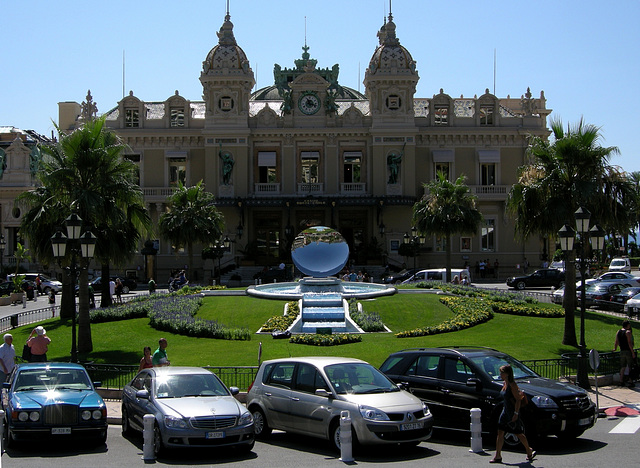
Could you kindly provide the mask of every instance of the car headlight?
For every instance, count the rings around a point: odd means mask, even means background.
[[[364,419],[378,421],[388,421],[389,417],[382,411],[376,408],[367,406],[360,406],[359,408],[361,415]]]
[[[92,417],[94,420],[98,420],[104,417],[103,416],[104,411],[99,409],[92,411]],[[105,415],[106,417],[106,414]]]
[[[425,418],[431,414],[427,404],[424,402],[422,402],[422,405]]]
[[[85,421],[89,420],[91,417],[91,411],[89,410],[83,410],[81,413],[81,418]]]
[[[175,428],[184,429],[188,427],[187,423],[184,419],[171,416],[165,416],[164,419],[165,426],[171,428]]]
[[[241,415],[238,421],[238,426],[243,426],[251,424],[253,422],[253,418],[252,414],[247,412]]]
[[[556,403],[550,398],[546,396],[537,395],[532,398],[531,399],[532,403],[536,405],[538,408],[557,409],[558,407]]]
[[[19,421],[24,422],[28,421],[35,422],[39,421],[40,417],[40,413],[37,411],[32,411],[30,412],[26,411],[22,411],[18,413],[18,418],[17,418]]]

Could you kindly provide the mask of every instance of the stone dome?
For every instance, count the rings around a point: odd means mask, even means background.
[[[396,35],[396,26],[390,14],[389,19],[381,28],[378,34],[380,44],[371,58],[368,71],[373,74],[381,71],[406,72],[417,75],[416,68],[416,63],[407,49],[401,45]]]
[[[214,70],[226,69],[231,70],[241,70],[246,72],[250,71],[249,62],[245,53],[236,41],[233,32],[233,24],[230,20],[230,17],[227,13],[225,20],[218,33],[219,43],[211,49],[203,63],[203,72],[207,73]]]

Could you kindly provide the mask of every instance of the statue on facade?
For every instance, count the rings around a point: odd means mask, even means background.
[[[222,150],[222,143],[220,144],[219,156],[222,161],[222,171],[223,185],[231,185],[231,177],[233,168],[235,163],[233,157],[231,153]]]
[[[96,119],[98,109],[97,104],[93,100],[90,90],[89,89],[86,98],[86,100],[82,102],[81,107],[81,119],[85,122],[92,121]]]
[[[388,184],[398,184],[398,177],[401,164],[404,153],[404,149],[407,142],[405,142],[400,153],[391,152],[387,157],[387,163],[389,174]]]

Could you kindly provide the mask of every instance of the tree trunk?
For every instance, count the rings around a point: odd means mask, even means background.
[[[445,251],[446,257],[445,255],[446,278],[446,283],[451,283],[452,280],[451,275],[451,236],[447,235],[445,238],[446,245],[445,247]]]
[[[101,307],[110,307],[112,304],[112,298],[110,292],[110,284],[109,286],[110,278],[110,263],[102,263],[101,268],[101,281],[102,285],[101,296]]]
[[[564,335],[563,334],[562,344],[577,347],[578,343],[576,339],[575,320],[576,294],[576,258],[575,251],[571,251],[566,257],[565,264],[565,288],[563,298],[563,305],[565,312]]]
[[[62,288],[62,296],[60,300],[60,318],[70,319],[75,311],[75,281],[71,277],[67,268],[63,269]]]
[[[78,354],[87,354],[93,351],[90,323],[89,310],[88,279],[88,272],[86,268],[80,268],[78,310]],[[81,259],[82,264],[86,262]]]

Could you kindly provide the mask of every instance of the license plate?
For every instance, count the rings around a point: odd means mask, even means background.
[[[220,439],[225,437],[225,433],[221,431],[216,431],[218,432],[207,432],[205,436],[206,439]]]
[[[580,419],[579,418],[578,423],[579,426],[586,425],[590,424],[591,420],[591,417],[589,417],[587,418]]]
[[[69,427],[62,427],[60,428],[53,428],[52,427],[51,432],[53,435],[70,434],[71,434],[71,428]]]
[[[400,430],[402,431],[415,430],[422,429],[423,427],[423,423],[421,422],[417,422],[419,423],[411,423],[403,424],[400,426]]]

